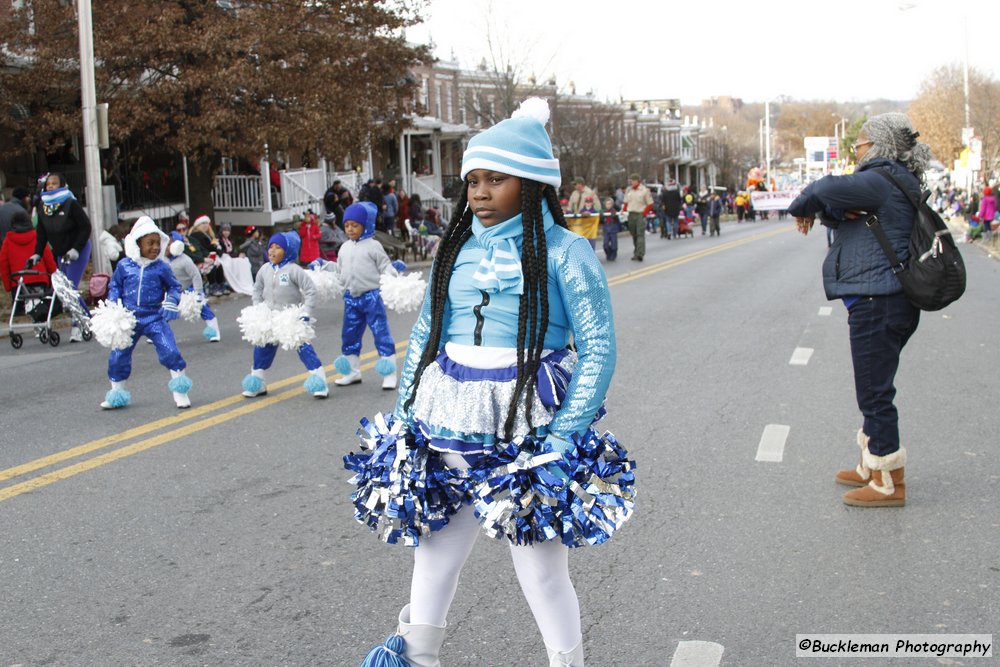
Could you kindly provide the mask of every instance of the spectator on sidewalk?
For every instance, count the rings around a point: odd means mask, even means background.
[[[244,232],[247,238],[239,248],[240,256],[245,256],[250,262],[253,279],[255,279],[258,271],[264,265],[266,249],[264,243],[261,239],[261,233],[259,229],[253,226],[247,226]]]
[[[320,256],[320,240],[322,235],[317,216],[309,209],[304,216],[297,230],[301,240],[299,259],[300,265],[307,266]]]
[[[14,216],[21,212],[27,213],[30,219],[31,205],[31,191],[26,187],[22,186],[18,186],[13,189],[11,200],[0,205],[0,244],[2,244],[4,237],[11,229]]]
[[[982,226],[983,239],[988,242],[991,237],[992,223],[997,211],[996,200],[992,188],[986,186],[982,192],[982,196],[978,212],[979,219]]]
[[[574,215],[580,215],[584,208],[588,197],[589,197],[591,202],[598,202],[596,195],[592,189],[586,185],[582,177],[577,176],[573,180],[574,189],[569,198],[569,212]]]
[[[91,222],[87,214],[68,187],[63,174],[53,172],[46,177],[45,186],[37,212],[38,217],[36,246],[33,258],[40,259],[46,245],[50,246],[57,263],[76,288],[79,284],[90,260],[91,248]],[[74,321],[71,330],[70,343],[83,341],[79,323]]]

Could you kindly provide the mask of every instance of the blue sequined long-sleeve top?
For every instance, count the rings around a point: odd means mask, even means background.
[[[548,349],[560,349],[566,346],[572,336],[579,359],[565,397],[548,428],[552,435],[568,441],[573,434],[582,434],[592,422],[606,395],[616,364],[616,345],[613,316],[607,279],[603,269],[587,240],[559,226],[552,226],[546,231],[547,252],[549,321],[544,346]],[[476,287],[472,277],[486,253],[474,235],[465,244],[457,257],[449,286],[449,295],[443,319],[441,346],[448,342],[496,347],[516,348],[519,295],[507,292],[487,294]],[[414,375],[431,331],[430,285],[418,319],[411,333],[407,354],[403,365],[396,414],[412,423],[412,413],[403,408],[412,391]]]

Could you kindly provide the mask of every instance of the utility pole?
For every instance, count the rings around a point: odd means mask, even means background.
[[[104,208],[98,140],[98,126],[96,104],[96,86],[94,66],[93,32],[91,0],[77,0],[80,55],[82,115],[83,121],[84,157],[87,195],[87,209],[91,224],[91,253],[92,271],[97,272],[102,270],[103,260],[99,239],[104,227]]]

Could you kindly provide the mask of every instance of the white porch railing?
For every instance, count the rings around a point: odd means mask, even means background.
[[[310,209],[319,215],[323,214],[322,201],[327,186],[325,172],[320,169],[302,169],[280,171],[281,187],[281,198],[280,207],[289,210],[294,214],[302,215]]]
[[[451,218],[453,204],[441,193],[436,191],[422,179],[427,178],[429,179],[434,177],[422,177],[414,173],[411,180],[413,190],[411,194],[417,194],[421,197],[421,202],[424,208],[433,207],[438,208],[441,214],[442,222],[446,224]]]
[[[249,211],[258,211],[263,210],[260,192],[261,178],[256,175],[217,175],[215,179],[214,187],[212,192],[214,208],[222,210]]]
[[[272,208],[286,212],[288,216],[302,215],[309,209],[321,216],[324,212],[323,197],[329,185],[338,179],[356,195],[367,178],[366,174],[357,171],[327,172],[320,168],[279,171],[281,187],[279,191],[271,192],[271,206],[266,207],[261,195],[262,179],[260,175],[232,175],[224,174],[216,176],[212,193],[214,208],[221,211],[254,212],[263,212]],[[442,199],[440,195],[426,187],[427,194],[421,193],[421,198]]]

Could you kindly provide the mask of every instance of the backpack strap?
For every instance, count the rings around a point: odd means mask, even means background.
[[[872,214],[867,219],[865,225],[872,231],[882,248],[889,261],[894,274],[898,274],[906,268],[900,261],[880,224],[876,215]]]
[[[882,168],[878,168],[873,170],[894,184],[907,198],[914,207],[915,209],[919,209],[919,201],[889,170]]]
[[[873,214],[866,219],[866,225],[873,233],[881,246],[889,261],[894,274],[898,274],[906,268],[899,259],[880,224],[877,217]],[[894,184],[907,198],[914,207],[915,211],[919,211],[919,202],[905,186],[888,170],[883,168],[878,168],[873,170]]]

